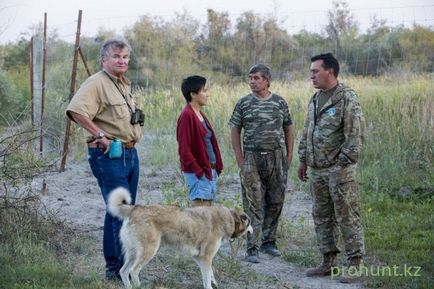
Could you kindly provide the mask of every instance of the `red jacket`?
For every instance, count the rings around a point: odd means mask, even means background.
[[[196,176],[200,178],[205,174],[208,179],[212,179],[211,169],[205,138],[207,132],[196,115],[190,104],[187,104],[182,111],[177,122],[177,133],[178,151],[182,172],[195,173]],[[205,115],[201,111],[201,114],[212,133],[211,141],[216,157],[216,170],[219,175],[223,168],[223,164],[215,133]]]

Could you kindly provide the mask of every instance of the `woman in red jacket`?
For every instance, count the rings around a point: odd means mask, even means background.
[[[217,179],[223,168],[223,164],[215,133],[205,114],[201,111],[203,106],[207,105],[208,95],[206,84],[206,78],[199,76],[190,76],[183,80],[181,88],[182,92],[187,103],[179,116],[177,124],[177,134],[178,150],[181,167],[188,190],[188,197],[190,202],[190,206],[210,206],[215,196]]]

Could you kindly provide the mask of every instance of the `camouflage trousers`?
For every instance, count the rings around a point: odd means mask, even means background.
[[[332,167],[320,169],[311,168],[310,173],[310,187],[313,200],[313,207],[312,212],[320,252],[324,254],[330,252],[339,252],[337,244],[339,228],[343,238],[343,243],[347,257],[360,257],[365,254],[364,241],[364,236],[359,209],[360,204],[355,177],[356,165],[349,165],[345,167],[341,167],[337,165],[333,165]]]
[[[247,249],[254,248],[258,248],[262,244],[276,241],[276,233],[278,225],[278,221],[283,207],[285,193],[287,185],[287,179],[288,163],[285,155],[282,149],[271,152],[244,152],[244,164],[240,171],[240,175],[242,190],[242,198],[244,210],[251,220],[251,224],[253,229],[253,233],[247,237]]]

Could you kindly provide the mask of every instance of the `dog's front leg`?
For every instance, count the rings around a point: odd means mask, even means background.
[[[124,284],[125,288],[129,289],[132,288],[129,278],[129,274],[131,262],[127,261],[120,270],[120,272],[121,278]]]
[[[213,289],[217,289],[218,287],[218,285],[216,279],[215,279],[212,266],[211,267],[211,284]]]
[[[204,289],[213,289],[212,285],[213,271],[212,273],[211,263],[200,259],[199,258],[195,259],[196,262],[200,268],[202,275]]]

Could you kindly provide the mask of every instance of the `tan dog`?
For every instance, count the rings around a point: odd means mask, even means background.
[[[223,240],[233,239],[242,235],[248,231],[252,232],[249,219],[246,214],[220,206],[207,207],[181,208],[172,206],[154,205],[144,206],[138,205],[132,206],[129,192],[123,188],[117,188],[110,193],[108,204],[108,209],[110,213],[124,221],[120,233],[120,237],[123,247],[125,262],[119,273],[126,288],[131,288],[130,277],[135,286],[140,286],[139,273],[143,265],[145,265],[154,257],[161,246],[166,245],[176,249],[192,257],[199,266],[202,274],[204,289],[212,289],[218,287],[212,269],[212,261]]]

